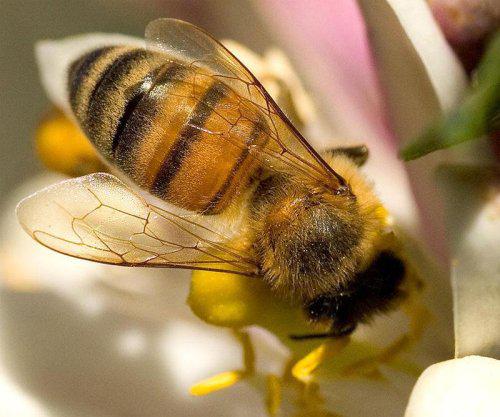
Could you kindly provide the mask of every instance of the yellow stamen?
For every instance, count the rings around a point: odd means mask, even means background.
[[[292,369],[292,375],[299,380],[306,383],[310,382],[313,372],[328,358],[338,353],[347,345],[349,338],[347,337],[340,339],[332,340],[324,343],[312,351],[294,365]]]
[[[273,374],[269,374],[266,379],[267,394],[266,401],[266,406],[269,416],[275,416],[278,412],[280,408],[282,396],[281,389],[281,382],[279,377]]]
[[[189,391],[191,395],[197,396],[201,396],[206,395],[219,390],[230,387],[244,378],[246,374],[241,371],[228,371],[216,375],[207,379],[201,381],[192,386]]]
[[[250,336],[245,332],[243,332],[237,329],[234,329],[234,334],[241,344],[243,352],[243,357],[244,371],[246,374],[250,374],[254,373],[255,369],[255,353]]]
[[[89,141],[76,124],[68,118],[61,111],[54,110],[45,117],[41,122],[36,133],[36,150],[41,160],[47,168],[72,176],[76,176],[94,172],[101,171],[106,169],[100,160],[95,150]]]

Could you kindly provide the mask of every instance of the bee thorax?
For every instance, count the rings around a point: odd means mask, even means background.
[[[262,182],[256,192],[255,213],[255,220],[258,224],[259,236],[257,236],[255,245],[260,258],[265,278],[273,289],[285,296],[302,300],[311,300],[319,294],[332,291],[340,286],[355,273],[359,257],[359,246],[363,233],[363,228],[357,213],[356,203],[327,192],[313,192],[306,187],[297,187],[297,182],[287,183],[287,179],[271,178]]]

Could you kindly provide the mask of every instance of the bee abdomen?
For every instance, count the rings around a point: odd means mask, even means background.
[[[110,47],[91,52],[74,64],[69,81],[72,108],[83,129],[105,158],[123,171],[140,186],[161,198],[186,209],[206,213],[218,213],[227,207],[247,184],[258,164],[249,149],[264,146],[267,140],[263,121],[255,114],[243,114],[239,106],[241,100],[226,84],[212,77],[202,74],[182,63],[168,60],[165,55],[138,48]]]
[[[142,48],[118,47],[106,47],[89,53],[73,66],[73,70],[70,75],[70,95],[72,108],[81,126],[86,134],[107,159],[113,159],[113,139],[119,126],[119,122],[134,92],[144,79],[151,71],[151,66],[154,61],[153,54]]]

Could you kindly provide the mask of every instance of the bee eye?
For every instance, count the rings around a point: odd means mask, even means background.
[[[356,320],[352,320],[349,307],[351,294],[343,292],[335,296],[319,296],[307,305],[307,311],[309,318],[313,321],[319,321],[325,319],[332,320],[331,326],[331,336],[336,337],[342,337],[350,334],[356,329]]]
[[[310,319],[314,321],[320,320],[326,318],[332,318],[337,309],[338,305],[333,298],[326,296],[319,296],[311,302],[308,305],[306,309],[308,313]]]

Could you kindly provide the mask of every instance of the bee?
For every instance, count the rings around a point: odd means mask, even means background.
[[[390,309],[402,298],[407,267],[399,251],[384,243],[388,233],[382,205],[359,168],[368,157],[366,146],[335,148],[319,154],[296,129],[257,79],[229,50],[203,30],[191,24],[173,19],[159,19],[147,25],[145,45],[115,44],[95,48],[73,59],[65,72],[66,104],[72,116],[114,174],[98,173],[61,182],[24,199],[18,206],[18,217],[25,230],[38,242],[61,253],[102,263],[128,266],[181,268],[236,273],[264,280],[277,296],[301,305],[310,321],[328,327],[326,332],[293,336],[297,339],[346,336],[377,313]]]

